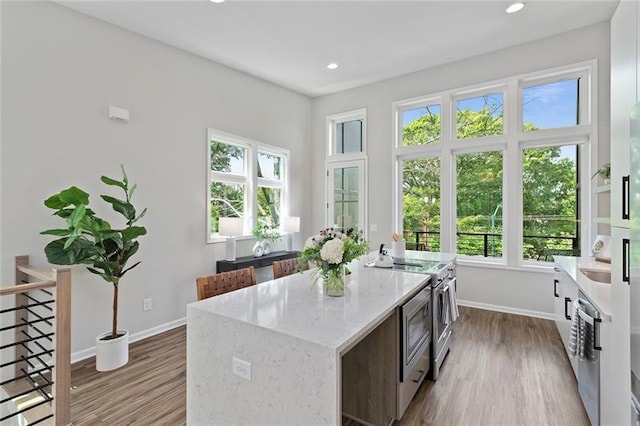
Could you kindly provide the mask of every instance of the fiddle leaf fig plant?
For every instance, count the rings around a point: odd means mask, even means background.
[[[86,264],[89,271],[101,277],[107,282],[113,284],[113,309],[112,330],[108,338],[113,339],[118,337],[117,319],[118,315],[118,288],[121,278],[129,271],[141,263],[137,262],[127,267],[127,263],[139,248],[138,238],[147,233],[146,227],[135,225],[145,214],[146,208],[139,215],[131,201],[137,185],[130,186],[124,166],[121,166],[123,180],[116,180],[103,175],[100,180],[107,185],[119,188],[124,192],[123,200],[106,194],[101,196],[102,200],[111,205],[112,209],[124,217],[124,226],[114,229],[109,222],[97,216],[95,212],[89,208],[89,194],[76,186],[71,187],[49,197],[44,203],[46,207],[55,210],[53,214],[64,220],[66,228],[52,229],[41,232],[41,234],[60,237],[47,244],[44,250],[48,261],[53,264],[64,265]]]

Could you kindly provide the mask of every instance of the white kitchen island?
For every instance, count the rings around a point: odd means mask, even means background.
[[[396,307],[426,285],[429,276],[388,269],[366,268],[363,259],[350,264],[352,272],[344,297],[335,298],[322,295],[322,281],[312,288],[310,271],[285,277],[188,305],[187,312],[187,425],[228,424],[341,424],[341,356],[393,313]],[[241,377],[233,373],[233,358],[250,363],[250,380]],[[438,253],[429,256],[438,261]],[[241,374],[249,373],[243,366]]]

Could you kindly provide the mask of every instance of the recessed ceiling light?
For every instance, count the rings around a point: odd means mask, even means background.
[[[329,63],[327,66],[328,69],[333,70],[337,69],[338,68],[338,64],[336,63]]]
[[[506,13],[514,13],[519,11],[523,9],[525,5],[521,2],[515,2],[511,4],[506,8]]]
[[[216,3],[222,3],[226,0],[210,0],[211,2]]]

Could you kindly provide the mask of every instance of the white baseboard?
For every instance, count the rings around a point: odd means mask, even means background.
[[[132,343],[161,333],[186,324],[186,317],[185,317],[145,330],[129,335],[129,342]],[[95,346],[71,354],[71,364],[78,362],[91,357],[95,356],[96,352]]]
[[[554,314],[550,313],[528,310],[496,305],[488,304],[477,302],[458,299],[458,305],[463,306],[474,308],[492,311],[507,313],[532,317],[551,320],[555,320]]]

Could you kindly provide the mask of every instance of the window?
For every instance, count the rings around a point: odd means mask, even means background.
[[[220,217],[242,217],[245,211],[247,178],[246,156],[247,148],[224,142],[211,138],[210,143],[210,195],[210,216],[211,232],[218,232],[218,222]]]
[[[579,124],[580,111],[578,107],[580,102],[579,97],[580,78],[576,78],[556,82],[525,87],[522,90],[522,105],[523,123],[522,130],[526,132],[540,129],[565,127],[572,126]]]
[[[363,157],[366,151],[366,109],[357,110],[329,116],[327,118],[328,152],[329,158],[335,157],[343,159],[347,157]]]
[[[363,120],[351,120],[353,121],[338,122],[336,125],[336,154],[355,153],[363,152]]]
[[[257,197],[257,223],[265,225],[274,228],[279,227],[282,207],[282,196],[283,180],[282,182],[284,157],[276,154],[263,152],[258,152],[257,173],[258,192]]]
[[[402,186],[403,228],[408,249],[431,251],[440,251],[440,228],[441,224],[440,213],[440,161],[438,157],[426,157],[417,159],[409,159],[402,161]]]
[[[475,138],[494,135],[501,135],[503,132],[503,97],[502,93],[492,93],[476,97],[461,99],[456,101],[456,136],[459,140]]]
[[[553,254],[578,254],[588,246],[591,220],[588,191],[591,165],[588,161],[592,157],[596,139],[594,98],[591,94],[596,89],[591,77],[594,62],[487,83],[481,87],[469,87],[393,103],[397,127],[393,156],[396,163],[395,232],[403,231],[409,249],[455,252],[463,259],[516,266],[551,260]]]
[[[259,223],[278,228],[284,211],[287,207],[287,173],[288,151],[214,130],[209,128],[207,144],[209,153],[207,194],[208,198],[208,242],[217,241],[218,223],[220,217],[243,217],[245,225],[244,233],[249,235],[249,229]]]
[[[551,260],[552,254],[579,255],[580,225],[578,167],[579,145],[569,145],[535,148],[525,148],[522,155],[523,185],[523,258],[535,260]]]
[[[491,257],[502,257],[502,220],[498,213],[502,205],[503,171],[503,154],[500,150],[487,152],[456,155],[456,228],[457,238],[456,243],[457,253],[465,255]]]
[[[399,111],[401,123],[401,138],[403,146],[408,146],[439,143],[441,131],[441,105],[437,104],[423,106],[406,108]]]

